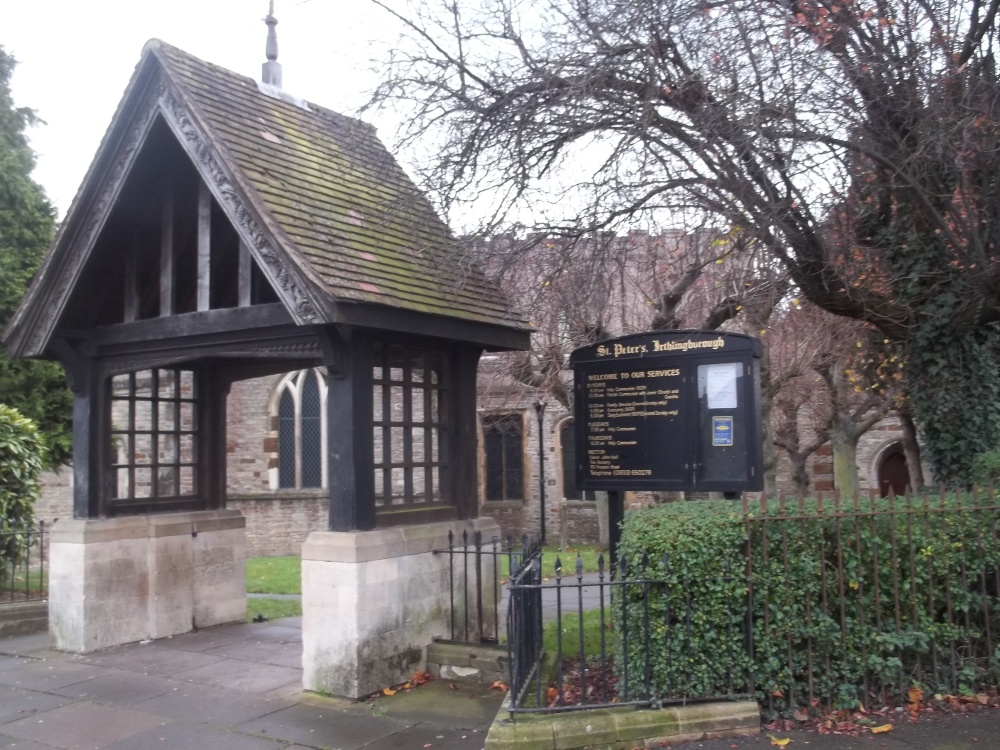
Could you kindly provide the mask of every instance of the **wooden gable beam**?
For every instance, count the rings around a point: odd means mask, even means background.
[[[174,198],[172,187],[168,184],[163,197],[161,216],[160,258],[160,317],[166,317],[174,314],[174,270],[175,264],[174,249]]]
[[[211,255],[211,204],[212,198],[207,185],[203,181],[199,182],[197,222],[197,311],[202,312],[210,310],[210,295],[211,281],[210,277]]]

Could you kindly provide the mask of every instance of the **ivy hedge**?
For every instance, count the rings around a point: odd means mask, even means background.
[[[814,698],[838,709],[901,700],[911,685],[953,694],[997,685],[1000,666],[1000,513],[994,501],[955,495],[930,499],[873,500],[834,506],[833,501],[806,500],[785,506],[777,501],[744,509],[731,501],[706,501],[668,504],[627,514],[620,549],[630,572],[639,572],[646,558],[647,576],[666,579],[666,586],[652,586],[649,606],[651,673],[654,693],[662,697],[695,697],[750,693],[774,712],[809,704]],[[624,601],[629,632],[639,635],[645,626],[646,608],[638,595]],[[645,672],[645,638],[633,637],[626,656],[631,675]]]
[[[29,541],[26,531],[32,528],[34,506],[39,496],[39,476],[42,470],[44,446],[34,422],[7,405],[0,404],[0,584],[4,582],[5,571],[11,563],[22,558]]]

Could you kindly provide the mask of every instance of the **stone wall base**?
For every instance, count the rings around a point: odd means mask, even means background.
[[[32,601],[17,603],[7,603],[0,605],[0,638],[14,636],[46,632],[48,628],[48,605],[46,601]]]
[[[481,518],[475,520],[427,524],[361,532],[312,532],[302,549],[303,661],[303,688],[327,694],[357,698],[403,682],[424,665],[424,650],[434,639],[450,636],[451,601],[450,584],[454,580],[455,608],[465,607],[463,596],[473,596],[474,583],[471,563],[469,581],[464,581],[462,563],[449,564],[450,555],[433,553],[447,548],[449,530],[458,541],[467,530],[471,539],[478,530],[486,540],[501,532],[493,519]],[[484,622],[493,622],[493,557],[483,557]],[[478,627],[473,621],[470,632],[478,633]]]
[[[508,656],[507,647],[499,645],[471,644],[439,641],[428,646],[426,657],[426,670],[435,676],[452,681],[491,685],[497,681],[505,682],[508,678]]]
[[[104,519],[61,519],[52,526],[50,547],[49,621],[56,649],[85,654],[114,645],[181,634],[197,628],[245,620],[245,518],[236,510],[221,510],[162,514]]]

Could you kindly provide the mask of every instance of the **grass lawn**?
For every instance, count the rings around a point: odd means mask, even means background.
[[[597,546],[578,545],[560,551],[557,547],[546,546],[543,551],[542,560],[542,573],[544,577],[549,578],[555,576],[555,563],[558,556],[562,566],[563,576],[576,576],[576,561],[578,553],[583,563],[583,572],[588,573],[598,573],[598,558],[601,551]],[[501,558],[501,575],[506,578],[509,574],[509,558],[504,554]],[[605,573],[609,573],[607,553],[604,553],[605,565]]]
[[[26,572],[20,568],[14,575],[12,579],[5,576],[7,575],[0,575],[0,590],[12,591],[18,593],[40,594],[47,592],[47,586],[48,570],[43,576],[40,570],[31,570]]]
[[[583,612],[584,653],[588,659],[601,656],[601,623],[599,610]],[[564,658],[577,658],[580,650],[580,617],[574,613],[562,613],[562,651]],[[543,632],[543,645],[546,653],[554,655],[557,651],[559,632],[556,621],[545,625]],[[605,635],[605,649],[611,650],[612,635],[609,630]],[[606,619],[605,628],[610,623],[610,619]]]
[[[260,614],[270,620],[286,617],[302,615],[302,609],[301,602],[297,600],[262,598],[255,598],[247,600],[247,622],[252,622],[254,617]]]
[[[286,556],[282,557],[262,557],[248,558],[246,562],[246,584],[248,593],[277,594],[301,594],[301,560],[299,556]]]

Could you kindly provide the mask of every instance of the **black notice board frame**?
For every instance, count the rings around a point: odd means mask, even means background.
[[[608,340],[574,351],[570,360],[574,373],[574,404],[578,486],[587,490],[648,490],[738,492],[763,490],[760,399],[761,341],[745,334],[711,331],[683,330],[644,333]]]

